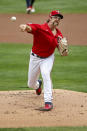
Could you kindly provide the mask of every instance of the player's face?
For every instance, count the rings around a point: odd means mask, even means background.
[[[58,26],[61,18],[57,16],[53,16],[51,20],[51,21],[54,26]]]

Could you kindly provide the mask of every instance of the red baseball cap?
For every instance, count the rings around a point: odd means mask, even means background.
[[[62,19],[63,19],[63,15],[58,11],[60,10],[55,10],[49,13],[51,14],[49,15],[50,17],[54,16],[58,16]]]

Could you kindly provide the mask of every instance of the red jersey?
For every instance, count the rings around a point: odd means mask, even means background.
[[[56,35],[53,34],[47,23],[41,25],[37,24],[26,24],[30,26],[31,26],[32,30],[31,34],[33,34],[34,38],[33,43],[32,52],[38,55],[39,56],[43,57],[47,57],[51,55],[55,50],[56,47],[58,47],[58,37],[63,37],[61,32],[57,29],[56,28],[57,32]]]

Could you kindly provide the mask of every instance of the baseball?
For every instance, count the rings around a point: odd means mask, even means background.
[[[12,16],[11,19],[11,21],[16,21],[16,17],[14,16]]]

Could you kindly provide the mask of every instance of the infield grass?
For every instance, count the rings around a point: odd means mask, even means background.
[[[56,10],[57,9],[61,10],[61,12],[66,13],[87,13],[87,0],[36,0],[34,4],[34,5],[36,9],[36,13],[48,13],[52,10]],[[0,0],[0,13],[25,13],[26,11],[26,4],[25,0]]]
[[[87,131],[87,127],[35,127],[37,128],[31,127],[33,128],[4,128],[0,129],[0,131]]]
[[[61,57],[56,48],[55,55],[55,60],[53,68],[51,75],[53,83],[55,89],[65,89],[70,90],[83,92],[87,92],[87,46],[70,46],[69,49],[69,56],[65,57]],[[27,86],[27,79],[28,69],[29,55],[32,45],[28,44],[0,44],[0,90],[29,90],[29,88]]]

